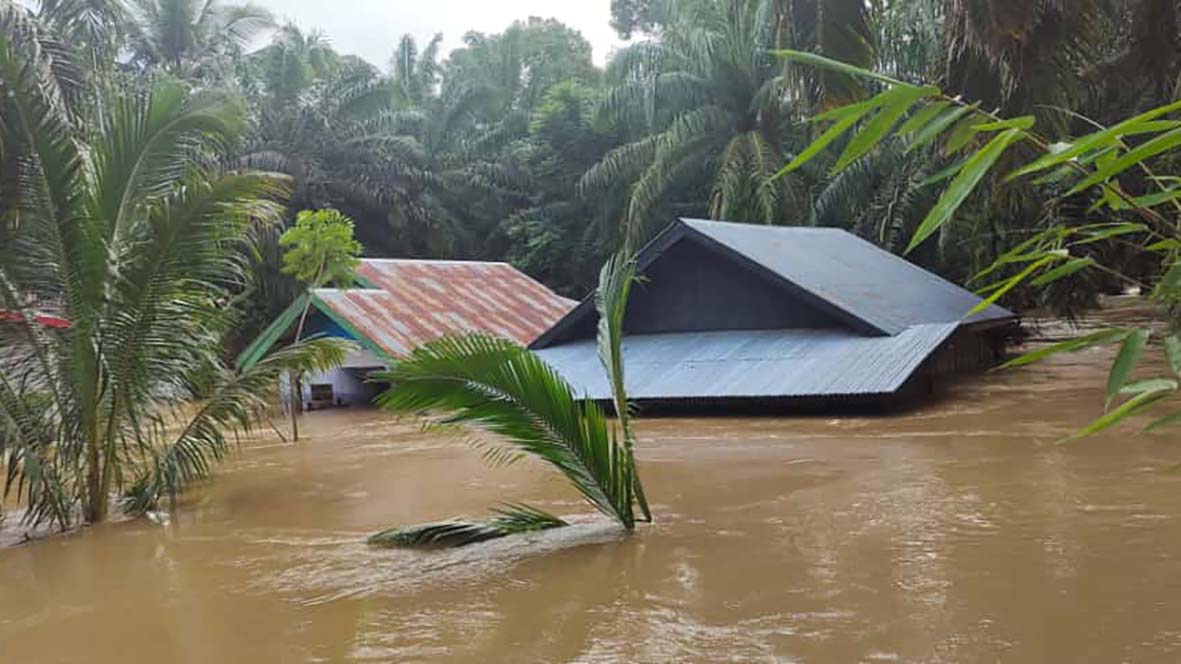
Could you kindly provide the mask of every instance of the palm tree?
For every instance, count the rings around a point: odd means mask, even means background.
[[[319,342],[285,349],[247,372],[230,373],[223,360],[222,337],[236,319],[228,298],[244,278],[241,247],[256,224],[273,222],[283,208],[284,179],[267,173],[222,171],[216,166],[245,126],[241,103],[215,91],[191,96],[180,83],[162,80],[143,91],[117,90],[95,102],[104,112],[83,122],[70,115],[26,14],[10,5],[0,5],[0,88],[5,94],[5,160],[14,160],[20,176],[3,182],[0,198],[18,201],[0,222],[8,234],[0,248],[0,309],[19,313],[19,322],[6,324],[0,354],[0,457],[8,467],[3,483],[27,502],[26,522],[66,527],[80,518],[90,524],[108,518],[111,494],[122,493],[128,510],[143,511],[209,473],[212,462],[228,452],[230,432],[248,427],[280,371],[324,367],[343,358],[340,346]],[[34,322],[37,310],[55,311],[70,322],[67,330],[46,330]]]
[[[73,51],[85,55],[89,69],[94,72],[109,70],[114,66],[119,50],[123,45],[128,18],[126,8],[122,0],[40,0],[38,16],[55,37],[70,45]]]
[[[274,19],[267,10],[252,4],[224,5],[216,0],[128,0],[131,19],[128,26],[130,42],[134,61],[145,67],[161,67],[174,75],[192,77],[219,75],[230,67],[229,58],[237,55],[264,31],[274,27]]]
[[[602,120],[643,129],[628,143],[612,151],[586,173],[579,185],[584,194],[602,191],[619,180],[634,181],[625,220],[633,231],[645,234],[655,208],[672,192],[682,193],[704,188],[709,198],[689,201],[719,217],[780,222],[790,219],[799,202],[790,180],[771,178],[785,158],[787,128],[795,116],[787,94],[789,81],[771,52],[777,42],[777,3],[769,0],[723,0],[719,2],[677,1],[672,22],[662,28],[659,37],[634,44],[615,55],[606,72],[613,85],[602,105]]]
[[[635,263],[621,252],[603,267],[596,299],[599,315],[599,354],[613,390],[617,419],[613,424],[598,403],[578,398],[571,386],[535,354],[508,341],[479,335],[447,338],[424,345],[379,378],[394,385],[377,400],[383,408],[396,413],[419,416],[426,411],[448,425],[465,425],[496,436],[503,444],[480,441],[492,461],[507,462],[522,453],[534,456],[558,469],[590,504],[630,532],[638,520],[652,521],[634,457],[634,436],[630,423],[631,408],[623,388],[622,325],[629,291],[635,276]],[[369,538],[374,545],[419,547],[460,546],[518,533],[565,526],[566,521],[536,508],[510,504],[494,510],[495,518],[484,522],[454,520],[386,530]]]

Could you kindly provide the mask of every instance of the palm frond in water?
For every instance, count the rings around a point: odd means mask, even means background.
[[[497,516],[491,520],[479,522],[452,520],[422,524],[383,531],[370,537],[368,543],[375,546],[391,548],[455,548],[521,533],[540,531],[569,525],[563,520],[542,510],[525,505],[507,505],[490,510]]]
[[[596,303],[602,319],[598,331],[600,357],[613,389],[619,425],[608,420],[602,407],[592,400],[579,398],[571,387],[552,367],[528,350],[504,339],[480,335],[445,337],[421,346],[376,379],[393,385],[376,400],[386,410],[418,417],[435,416],[443,426],[462,426],[493,434],[506,445],[490,452],[492,459],[502,459],[514,454],[528,454],[557,468],[590,504],[631,532],[635,528],[637,505],[645,521],[652,519],[636,469],[624,377],[621,341],[627,297],[635,275],[635,263],[623,253],[603,267]],[[535,510],[514,509],[489,522],[450,521],[387,531],[371,537],[370,543],[400,546],[460,546],[526,530],[563,525],[560,521]]]
[[[421,346],[387,372],[376,377],[394,386],[377,398],[378,404],[389,411],[417,416],[430,412],[445,417],[445,423],[467,425],[496,435],[510,446],[547,462],[564,474],[588,502],[629,530],[634,527],[634,479],[629,458],[621,436],[596,403],[578,398],[568,383],[535,354],[507,340],[480,335],[446,337]]]

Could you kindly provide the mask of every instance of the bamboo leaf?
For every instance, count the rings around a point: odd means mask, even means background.
[[[917,131],[911,139],[906,151],[909,153],[929,143],[939,136],[946,129],[969,113],[976,111],[976,105],[962,107],[958,107],[929,122],[921,129]]]
[[[951,165],[924,179],[915,185],[918,188],[923,188],[950,178],[960,171],[967,162],[968,157]]]
[[[1122,210],[1129,209],[1133,207],[1145,208],[1149,208],[1153,207],[1176,200],[1181,199],[1181,188],[1177,188],[1131,198],[1130,203],[1120,199],[1118,199],[1109,205],[1115,210]]]
[[[815,156],[847,131],[867,113],[877,106],[870,100],[849,106],[855,110],[843,116],[803,151],[796,156],[792,161],[773,175],[770,180],[776,180],[797,169]]]
[[[1038,233],[1009,250],[1003,254],[989,266],[974,275],[969,280],[969,284],[978,281],[1007,264],[1015,262],[1026,262],[1026,260],[1036,260],[1048,252],[1042,251],[1026,253],[1028,249],[1057,236],[1057,229],[1052,228]],[[1030,257],[1025,260],[1025,256]]]
[[[1027,365],[1037,362],[1054,355],[1066,352],[1076,352],[1094,346],[1121,341],[1128,336],[1131,330],[1121,329],[1102,331],[1056,343],[1022,355],[1001,365],[998,369],[1003,369]]]
[[[1135,329],[1124,339],[1110,370],[1106,391],[1106,401],[1108,405],[1126,384],[1129,377],[1138,364],[1150,334],[1149,329]]]
[[[1023,281],[1027,277],[1039,268],[1057,259],[1055,256],[1046,256],[1041,259],[1029,265],[1020,273],[1002,283],[1000,287],[994,289],[990,295],[975,306],[964,317],[969,318],[987,309],[1007,293]]]
[[[1144,248],[1147,250],[1155,252],[1181,250],[1181,241],[1172,238],[1168,238],[1151,244]]]
[[[1167,105],[1156,108],[1106,129],[1082,137],[1061,150],[1047,155],[1011,173],[1005,180],[1009,180],[1061,164],[1100,147],[1107,147],[1118,142],[1120,136],[1138,133],[1152,126],[1148,122],[1166,114],[1181,109],[1181,101],[1176,101]]]
[[[1120,392],[1124,394],[1138,394],[1143,392],[1171,390],[1175,392],[1178,388],[1178,384],[1175,380],[1159,378],[1153,378],[1130,383],[1121,388]]]
[[[882,110],[866,123],[849,143],[832,170],[834,174],[841,171],[850,164],[866,154],[882,141],[905,113],[917,100],[938,93],[938,89],[930,86],[918,88],[908,86],[892,88],[883,93],[884,99]]]
[[[906,251],[912,251],[941,226],[950,219],[1007,148],[1011,144],[1022,137],[1021,130],[1009,129],[993,138],[987,145],[971,157],[948,187],[916,231]]]
[[[974,116],[970,115],[963,119],[953,128],[944,145],[944,155],[947,156],[958,151],[964,147],[979,133],[975,128],[978,121]]]
[[[1030,284],[1034,286],[1043,286],[1066,277],[1079,271],[1095,264],[1095,260],[1089,256],[1084,258],[1074,259],[1047,272],[1034,279]]]
[[[1169,395],[1171,391],[1162,390],[1153,392],[1143,392],[1133,397],[1080,430],[1074,433],[1062,442],[1068,442],[1095,434],[1123,421],[1128,417],[1154,404]]]
[[[1181,409],[1170,414],[1157,419],[1149,424],[1144,430],[1146,433],[1156,431],[1162,428],[1173,426],[1181,422]]]
[[[1098,242],[1113,237],[1129,234],[1143,232],[1147,230],[1147,225],[1136,223],[1124,223],[1110,226],[1093,231],[1085,231],[1086,239],[1071,243],[1071,246],[1079,246]]]
[[[1165,355],[1170,368],[1175,375],[1181,377],[1181,337],[1175,333],[1164,338]]]
[[[772,54],[795,62],[820,68],[878,81],[894,86],[904,86],[913,87],[899,80],[865,69],[834,60],[812,53],[788,49],[772,50]]]
[[[1175,296],[1181,288],[1181,262],[1176,262],[1166,272],[1154,289],[1154,297],[1159,298],[1165,298]]]
[[[949,104],[949,102],[943,101],[937,101],[926,105],[921,109],[910,116],[896,132],[898,136],[904,137],[924,127],[943,111]]]
[[[990,132],[1014,128],[1026,131],[1032,128],[1035,124],[1035,120],[1034,116],[1027,115],[1008,119],[980,124],[973,126],[977,131],[986,132]]]
[[[1142,162],[1156,155],[1174,148],[1181,144],[1181,127],[1160,135],[1131,150],[1108,164],[1100,168],[1093,174],[1074,186],[1066,195],[1072,195],[1105,181]]]

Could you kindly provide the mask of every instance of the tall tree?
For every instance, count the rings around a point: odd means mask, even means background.
[[[607,78],[613,85],[601,105],[603,120],[633,128],[633,141],[611,152],[585,175],[580,184],[583,191],[600,191],[621,179],[634,181],[625,220],[632,231],[644,236],[663,221],[654,218],[653,209],[670,195],[683,196],[703,187],[709,199],[696,201],[716,217],[772,223],[790,220],[801,202],[791,180],[771,178],[786,157],[788,126],[800,116],[787,93],[788,81],[770,51],[776,46],[777,3],[769,0],[722,0],[717,2],[685,1],[674,3],[673,22],[663,26],[659,37],[636,43],[617,54],[608,67]]]
[[[264,31],[275,26],[271,13],[255,4],[223,4],[216,0],[128,0],[131,19],[128,26],[130,44],[134,61],[143,67],[159,67],[175,75],[218,79],[226,75],[232,65],[232,59],[241,56],[243,49]]]
[[[212,462],[229,449],[228,431],[248,426],[279,370],[324,366],[342,358],[338,346],[320,342],[282,351],[251,371],[234,374],[223,363],[222,337],[235,318],[228,303],[232,285],[243,278],[239,247],[254,224],[272,222],[282,208],[283,181],[267,174],[222,171],[216,165],[245,127],[241,103],[219,92],[190,95],[181,84],[163,79],[144,91],[113,89],[98,101],[105,113],[82,122],[69,112],[27,13],[9,4],[0,4],[0,86],[5,98],[6,157],[18,162],[21,176],[3,183],[0,199],[20,201],[5,211],[6,241],[0,245],[0,308],[20,314],[15,333],[7,332],[0,355],[0,457],[8,460],[4,489],[25,493],[28,523],[73,524],[79,508],[86,523],[107,519],[112,493],[123,493],[131,510],[144,510],[208,473]],[[56,311],[69,320],[69,329],[49,332],[33,322],[36,309]],[[179,412],[172,405],[199,396],[204,398],[196,411]]]

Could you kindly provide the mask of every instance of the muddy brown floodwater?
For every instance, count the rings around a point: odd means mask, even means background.
[[[1181,662],[1181,477],[1163,471],[1181,460],[1175,435],[1148,436],[1129,428],[1070,446],[1053,444],[1099,409],[1108,354],[1094,350],[1024,370],[989,375],[918,411],[889,418],[652,419],[642,423],[639,455],[657,523],[626,539],[590,515],[573,528],[446,552],[375,551],[363,545],[364,536],[385,526],[481,512],[500,500],[527,501],[559,514],[586,515],[587,509],[554,472],[531,464],[488,470],[477,453],[448,439],[425,435],[371,411],[336,411],[307,417],[308,440],[292,446],[262,440],[247,444],[210,486],[189,497],[173,517],[115,524],[0,551],[0,662],[611,661],[958,662]]]

